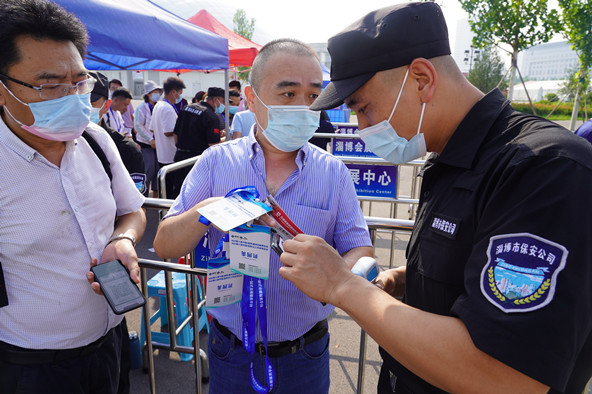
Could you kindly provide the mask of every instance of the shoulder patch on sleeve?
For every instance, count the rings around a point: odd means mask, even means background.
[[[565,267],[568,251],[564,246],[529,233],[517,233],[498,235],[491,237],[487,251],[488,262],[482,270],[480,286],[483,294],[491,303],[506,313],[523,312],[532,311],[543,307],[550,303],[553,298],[558,274]]]

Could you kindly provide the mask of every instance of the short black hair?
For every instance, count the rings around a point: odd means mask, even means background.
[[[236,89],[241,90],[241,83],[237,80],[233,80],[229,82],[229,88],[238,88]]]
[[[116,79],[113,79],[109,81],[108,86],[110,87],[111,84],[114,83],[120,86],[121,87],[123,86],[122,82],[120,80]]]
[[[260,84],[264,76],[265,67],[268,60],[276,53],[287,53],[299,56],[305,56],[319,59],[317,54],[312,47],[298,40],[289,38],[284,38],[271,41],[263,46],[254,59],[249,77],[251,85],[257,92]]]
[[[238,91],[234,90],[230,90],[229,92],[229,96],[236,97],[240,97],[240,93]]]
[[[186,87],[184,83],[180,78],[176,77],[170,77],[164,82],[163,87],[164,93],[167,94],[171,92],[173,90],[178,90],[185,89]]]
[[[192,103],[197,103],[201,101],[206,93],[205,91],[198,91],[195,95],[192,100]]]
[[[0,73],[6,74],[9,67],[21,61],[21,54],[18,49],[16,43],[17,38],[27,36],[39,40],[52,40],[62,42],[72,42],[83,59],[86,54],[86,49],[88,42],[88,34],[84,25],[74,14],[68,12],[60,6],[52,2],[44,0],[3,0],[0,9],[0,61]]]
[[[120,87],[115,90],[112,95],[112,99],[119,97],[119,98],[128,99],[133,99],[133,97],[128,89],[123,87]]]

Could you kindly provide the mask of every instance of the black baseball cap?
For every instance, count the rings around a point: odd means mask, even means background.
[[[375,10],[352,24],[328,40],[328,50],[331,56],[331,81],[311,106],[312,110],[330,109],[341,105],[345,99],[361,87],[378,72],[410,64],[417,57],[430,58],[451,54],[447,27],[441,8],[434,2],[415,2],[395,5]]]
[[[208,87],[207,96],[210,97],[220,97],[224,98],[225,94],[225,90],[221,88],[215,87],[210,87],[209,89]]]
[[[107,77],[101,73],[93,71],[90,71],[88,74],[94,78],[96,82],[92,91],[91,92],[91,103],[96,101],[103,97],[107,99],[109,98],[109,82]]]

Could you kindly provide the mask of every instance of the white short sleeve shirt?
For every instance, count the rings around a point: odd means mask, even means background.
[[[98,157],[82,137],[66,143],[66,149],[59,167],[53,164],[11,132],[0,117],[0,233],[0,262],[3,268],[9,305],[0,309],[0,340],[21,347],[33,349],[60,349],[80,347],[96,340],[121,321],[122,317],[113,314],[104,297],[93,293],[86,277],[92,256],[100,260],[107,242],[113,232],[115,217],[139,210],[144,201],[125,169],[113,140],[102,128],[91,123],[86,129],[100,146],[109,160],[113,178],[111,183]]]
[[[173,136],[166,136],[164,132],[173,132],[177,118],[177,113],[175,108],[169,102],[162,100],[157,102],[154,108],[150,124],[150,129],[153,130],[157,153],[158,163],[169,164],[174,162],[174,156],[176,152],[176,147]]]

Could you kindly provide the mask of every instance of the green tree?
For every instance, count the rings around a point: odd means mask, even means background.
[[[234,28],[234,32],[250,40],[253,35],[255,27],[255,18],[248,19],[246,12],[242,9],[238,9],[235,13],[233,17]],[[238,75],[240,80],[247,81],[249,73],[247,70],[250,68],[246,67],[238,67],[239,74]]]
[[[481,52],[468,75],[467,78],[470,82],[483,92],[487,92],[499,86],[501,90],[505,89],[507,85],[507,81],[503,81],[504,77],[505,66],[495,49],[491,46],[486,46]]]
[[[512,100],[513,90],[513,84],[517,67],[517,57],[519,52],[537,44],[548,42],[555,32],[559,30],[560,24],[559,13],[555,10],[548,10],[547,0],[459,0],[463,9],[469,14],[469,23],[475,35],[473,42],[475,47],[483,48],[488,45],[500,46],[502,43],[511,47],[511,70],[509,99]]]
[[[233,17],[234,28],[234,32],[250,40],[251,40],[254,32],[255,26],[255,18],[248,19],[246,12],[242,9],[238,9],[235,13]]]
[[[570,130],[574,130],[577,118],[582,92],[586,92],[590,83],[589,73],[592,63],[592,2],[589,0],[559,0],[558,2],[562,10],[562,16],[563,34],[572,45],[572,49],[578,54],[580,65],[571,82],[576,84],[574,104],[570,126]]]

